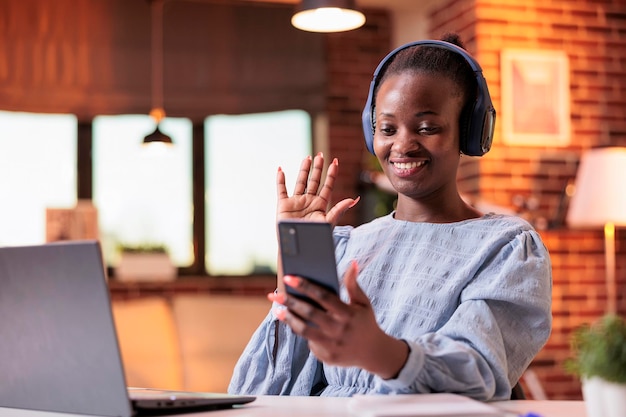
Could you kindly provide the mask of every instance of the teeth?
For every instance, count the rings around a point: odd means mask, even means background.
[[[422,166],[427,162],[423,161],[418,161],[420,162],[400,163],[393,163],[394,166],[399,169],[410,169]]]

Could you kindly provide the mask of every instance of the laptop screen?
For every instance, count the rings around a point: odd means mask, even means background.
[[[0,407],[5,407],[108,416],[129,417],[133,415],[143,415],[219,409],[253,401],[256,397],[222,394],[156,390],[143,390],[143,395],[132,389],[133,397],[129,399],[113,316],[100,245],[95,241],[54,243],[36,246],[0,248]]]
[[[127,395],[125,378],[111,311],[109,295],[99,243],[93,241],[83,242],[65,242],[37,246],[0,248],[0,349],[0,406],[107,416],[128,416],[132,414]]]

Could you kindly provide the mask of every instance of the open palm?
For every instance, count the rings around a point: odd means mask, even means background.
[[[313,159],[309,156],[302,161],[292,196],[289,196],[286,188],[284,172],[279,168],[277,175],[277,192],[278,196],[277,215],[277,220],[292,219],[298,219],[323,222],[328,222],[335,226],[343,213],[359,201],[357,199],[344,199],[329,209],[335,180],[338,172],[338,161],[336,157],[329,166],[324,183],[321,182],[324,160],[323,154],[319,153]]]

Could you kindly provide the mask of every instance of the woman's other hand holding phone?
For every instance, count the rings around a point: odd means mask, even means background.
[[[344,284],[348,292],[349,302],[345,303],[334,293],[308,280],[299,277],[288,275],[284,277],[284,283],[317,302],[323,309],[317,308],[311,304],[282,292],[268,294],[270,301],[279,303],[288,308],[275,311],[278,319],[287,324],[293,332],[307,339],[311,352],[321,361],[330,365],[359,367],[386,379],[397,377],[408,357],[409,349],[407,343],[387,335],[378,325],[370,301],[357,283],[358,267],[354,262],[344,276]]]

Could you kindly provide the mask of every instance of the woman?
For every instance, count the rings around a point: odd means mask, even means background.
[[[340,298],[300,277],[279,275],[278,290],[268,296],[275,306],[250,341],[236,367],[229,389],[233,393],[343,396],[371,393],[407,393],[452,392],[483,400],[509,399],[514,384],[549,337],[551,322],[551,267],[547,251],[533,227],[518,217],[480,213],[461,198],[455,181],[461,152],[478,155],[488,151],[493,127],[489,95],[478,65],[466,53],[450,43],[462,46],[456,35],[448,35],[440,45],[418,44],[400,48],[384,59],[375,74],[364,116],[366,141],[398,195],[396,211],[359,227],[337,226],[333,229],[338,270],[343,279]],[[283,171],[278,171],[278,220],[294,218],[337,224],[341,215],[359,201],[347,198],[327,210],[338,169],[337,159],[333,160],[322,184],[323,155],[303,160],[292,197],[287,193]],[[284,285],[292,286],[321,305],[322,310],[285,293]]]

